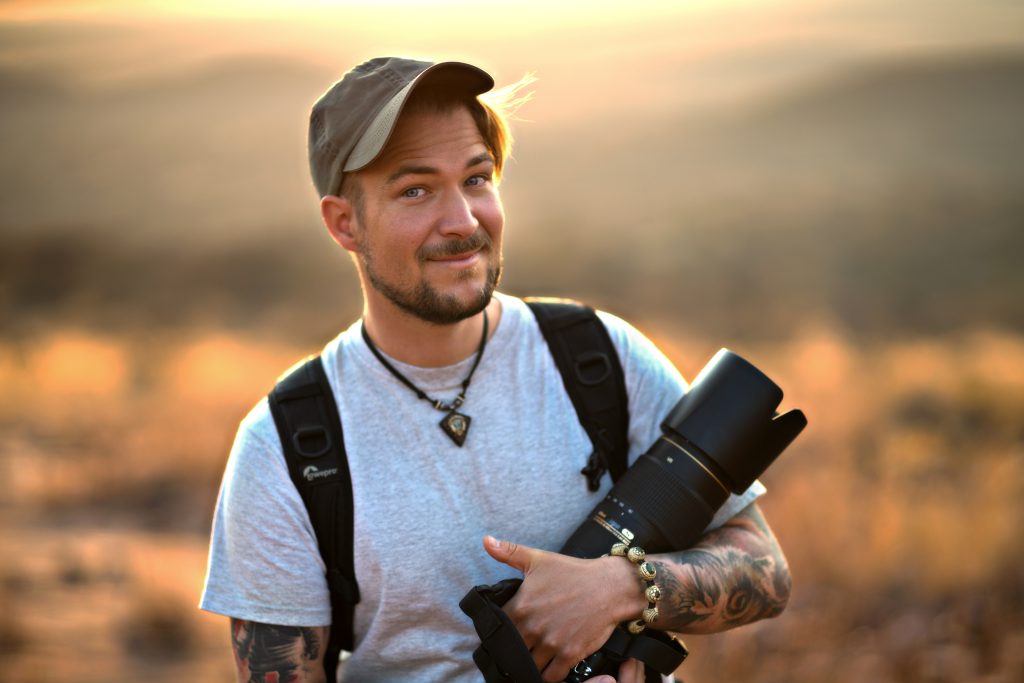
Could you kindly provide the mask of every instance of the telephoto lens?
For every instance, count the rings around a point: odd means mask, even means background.
[[[630,468],[564,544],[561,553],[582,558],[596,558],[608,553],[611,546],[618,543],[642,547],[650,553],[685,550],[695,544],[730,493],[741,494],[755,481],[808,424],[805,415],[798,409],[779,415],[776,411],[784,395],[781,389],[749,362],[725,348],[719,351],[694,380],[689,390],[662,422],[662,436]],[[610,655],[608,646],[580,663],[565,681],[575,683],[603,673],[615,674],[623,658]],[[680,662],[687,652],[681,647]],[[620,642],[626,635],[615,633]]]
[[[805,415],[798,409],[779,415],[775,412],[784,395],[781,389],[749,362],[725,348],[714,356],[662,423],[662,437],[628,470],[564,544],[561,553],[583,558],[595,558],[605,554],[614,542],[642,546],[651,553],[687,549],[695,543],[730,493],[742,494],[808,424]]]

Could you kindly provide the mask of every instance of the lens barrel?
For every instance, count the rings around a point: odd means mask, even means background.
[[[663,436],[626,472],[563,546],[561,553],[583,558],[595,558],[607,553],[612,544],[621,542],[644,547],[649,552],[684,550],[695,543],[730,493],[743,493],[805,427],[807,418],[797,409],[778,417],[775,411],[784,395],[779,387],[750,363],[726,349],[721,349],[696,378],[688,392],[669,413],[662,425]]]

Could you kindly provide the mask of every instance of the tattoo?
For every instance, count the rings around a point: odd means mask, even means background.
[[[248,621],[232,619],[232,640],[238,671],[244,674],[239,678],[247,683],[297,683],[307,680],[302,674],[320,657],[320,639],[315,629],[311,628],[270,625]]]
[[[698,545],[687,551],[669,556],[669,561],[651,558],[657,568],[658,584],[662,591],[660,627],[674,631],[701,632],[717,632],[780,614],[786,605],[791,585],[791,579],[786,562],[766,522],[756,507],[751,505],[724,526],[707,534]]]

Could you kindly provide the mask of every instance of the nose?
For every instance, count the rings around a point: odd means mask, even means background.
[[[446,194],[439,220],[439,231],[442,235],[450,237],[465,238],[476,232],[481,225],[475,214],[472,199],[460,191],[453,191]]]

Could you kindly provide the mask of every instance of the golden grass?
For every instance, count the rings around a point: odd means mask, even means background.
[[[687,639],[694,654],[681,671],[687,683],[719,681],[1011,681],[1024,676],[1024,503],[1024,338],[995,331],[974,331],[943,338],[859,345],[823,323],[809,326],[791,341],[735,348],[785,387],[787,405],[805,409],[811,426],[764,478],[770,491],[762,504],[790,559],[797,584],[791,606],[780,619],[717,636]],[[10,681],[231,680],[226,621],[194,609],[205,568],[206,530],[224,458],[238,420],[281,371],[310,350],[269,344],[219,331],[183,333],[172,339],[137,341],[78,330],[56,330],[31,342],[0,344],[0,471],[8,492],[0,506],[0,594],[6,610],[0,641]],[[690,377],[717,349],[713,342],[655,326],[649,332]]]

